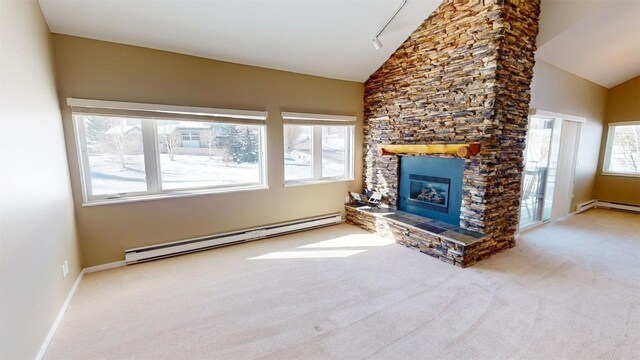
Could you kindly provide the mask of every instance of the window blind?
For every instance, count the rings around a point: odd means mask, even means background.
[[[357,116],[332,115],[286,112],[282,112],[283,123],[286,125],[311,125],[334,126],[352,126],[356,125]]]
[[[140,103],[99,100],[68,98],[67,103],[71,108],[73,113],[80,114],[102,116],[117,116],[135,118],[165,119],[187,121],[210,122],[249,125],[266,125],[267,113],[262,111],[211,108]]]

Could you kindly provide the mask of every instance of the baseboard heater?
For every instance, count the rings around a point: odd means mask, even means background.
[[[640,212],[640,206],[627,204],[609,202],[605,201],[598,201],[595,207],[600,208],[616,209],[634,212]]]
[[[576,209],[576,213],[580,213],[592,208],[596,207],[596,206],[598,202],[597,200],[592,200],[579,204],[577,204]]]
[[[580,213],[592,208],[600,208],[615,209],[636,212],[640,212],[640,206],[628,204],[616,203],[612,202],[595,200],[593,200],[583,203],[577,205],[576,209],[576,213]]]
[[[336,213],[327,215],[281,223],[224,233],[156,245],[125,250],[125,261],[127,265],[180,255],[219,247],[232,245],[290,233],[326,226],[337,224],[342,222],[342,217],[340,213]]]

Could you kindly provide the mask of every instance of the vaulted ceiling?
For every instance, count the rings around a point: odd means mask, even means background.
[[[402,0],[167,0],[160,1],[146,0],[126,1],[122,0],[39,0],[42,10],[52,32],[164,50],[232,62],[344,80],[365,81],[430,14],[442,2],[438,0],[410,0],[380,37],[383,47],[377,51],[372,44],[373,37],[400,5]]]
[[[378,51],[372,45],[372,38],[401,4],[401,0],[140,0],[133,1],[114,0],[39,0],[40,6],[52,32],[164,50],[232,62],[344,80],[365,81],[421,23],[440,4],[441,0],[410,0],[380,37],[384,46]],[[543,0],[537,58],[608,88],[640,75],[640,0]]]
[[[542,0],[541,7],[540,32],[538,36],[538,48],[536,58],[552,64],[564,70],[608,88],[612,87],[640,75],[640,0],[619,1],[615,0],[582,1],[570,0]]]

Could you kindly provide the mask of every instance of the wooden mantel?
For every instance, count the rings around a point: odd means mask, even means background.
[[[480,152],[480,144],[421,144],[399,145],[387,145],[381,144],[379,147],[379,153],[381,156],[390,155],[399,155],[403,154],[410,155],[416,155],[423,154],[421,155],[438,154],[451,154],[456,155],[462,158],[468,158]]]

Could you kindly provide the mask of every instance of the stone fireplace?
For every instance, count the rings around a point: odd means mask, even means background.
[[[515,234],[518,224],[521,178],[530,96],[530,85],[533,73],[535,44],[538,28],[539,0],[446,0],[432,14],[365,83],[364,156],[364,177],[365,191],[381,191],[390,210],[401,210],[456,226],[463,232],[482,235],[481,240],[467,245],[468,257],[463,253],[457,261],[454,247],[453,256],[437,256],[458,265],[468,266],[493,254],[515,246]],[[481,144],[478,153],[464,159],[448,154],[380,154],[380,147],[389,144],[473,144]],[[413,163],[420,158],[430,159],[435,165],[418,165],[419,169],[432,167],[443,171],[445,161],[457,161],[461,178],[454,188],[454,177],[418,170],[413,177],[402,172],[403,164]],[[442,217],[443,200],[449,208],[459,206],[459,212],[451,218]],[[431,200],[418,202],[418,188],[422,195],[423,187],[427,188],[421,199]],[[413,246],[424,252],[433,245]],[[459,200],[452,195],[452,191],[459,191]],[[430,216],[422,210],[431,210]]]

